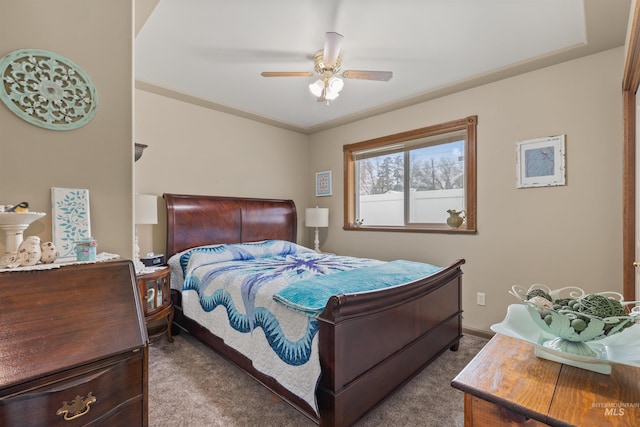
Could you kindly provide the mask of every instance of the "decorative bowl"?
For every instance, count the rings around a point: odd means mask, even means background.
[[[0,212],[0,230],[3,230],[6,238],[5,249],[4,255],[0,256],[0,268],[9,267],[16,267],[15,263],[19,247],[23,241],[23,232],[28,228],[30,224],[46,215],[45,213],[28,211],[29,212]]]
[[[30,212],[0,212],[0,226],[9,226],[24,225],[28,225],[37,220],[45,216],[45,213],[29,211]]]
[[[630,309],[626,306],[639,304],[635,302],[624,302],[621,294],[614,292],[604,292],[593,294],[586,294],[581,288],[569,287],[553,290],[543,285],[536,284],[527,289],[520,286],[513,286],[510,293],[520,300],[522,304],[509,306],[508,314],[504,321],[491,327],[494,332],[525,340],[536,346],[536,356],[607,374],[611,372],[610,361],[640,366],[640,336],[639,325],[635,324],[640,316],[640,307],[636,306]],[[605,305],[604,313],[615,315],[595,315],[603,312],[594,309],[594,301]],[[551,299],[545,302],[537,298],[543,294]],[[626,348],[637,346],[629,353]]]

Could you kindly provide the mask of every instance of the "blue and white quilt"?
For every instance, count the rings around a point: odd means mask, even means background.
[[[421,267],[411,274],[403,273],[409,266],[368,259],[322,254],[287,241],[269,240],[262,242],[205,246],[187,250],[173,256],[169,261],[172,272],[171,287],[181,291],[184,314],[208,329],[230,346],[251,359],[256,369],[272,377],[289,390],[306,401],[311,407],[316,408],[315,391],[320,372],[317,337],[318,323],[316,318],[332,294],[360,291],[368,289],[353,289],[341,292],[316,280],[327,275],[345,276],[345,283],[350,281],[346,272],[356,270],[364,272],[372,268],[370,276],[387,277],[396,276],[397,279],[379,284],[384,287],[415,280],[415,274],[428,275],[440,268],[413,262]],[[314,298],[305,297],[302,290],[307,287],[317,294]],[[301,285],[286,292],[287,288],[294,283]],[[304,303],[310,301],[318,307],[309,307]],[[323,294],[317,290],[326,287]]]

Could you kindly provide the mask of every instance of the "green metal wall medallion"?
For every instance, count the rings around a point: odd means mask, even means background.
[[[0,100],[19,117],[34,125],[53,130],[72,130],[87,124],[95,114],[98,102],[97,92],[88,75],[78,66],[70,60],[52,52],[34,49],[20,49],[9,53],[0,59]]]

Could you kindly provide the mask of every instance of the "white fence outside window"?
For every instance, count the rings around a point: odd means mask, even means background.
[[[445,223],[448,216],[447,210],[454,209],[459,211],[464,209],[464,189],[451,189],[447,190],[417,191],[410,190],[410,222],[419,223]],[[361,195],[359,201],[359,212],[358,219],[364,220],[363,226],[405,226],[403,217],[404,207],[403,193],[391,191],[384,194],[376,195]]]

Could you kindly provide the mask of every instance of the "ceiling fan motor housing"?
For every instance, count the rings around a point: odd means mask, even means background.
[[[343,55],[339,54],[336,60],[335,64],[327,63],[323,62],[324,56],[324,51],[325,50],[321,49],[314,54],[314,69],[318,74],[323,75],[328,72],[332,74],[339,72],[341,64],[342,56]]]

